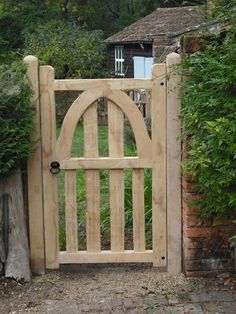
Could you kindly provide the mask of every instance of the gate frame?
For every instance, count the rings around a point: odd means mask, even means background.
[[[166,97],[162,100],[166,101],[166,121],[159,120],[160,123],[166,123],[166,138],[160,140],[162,147],[166,147],[166,161],[165,165],[157,165],[156,171],[166,172],[166,191],[164,191],[166,206],[166,212],[159,215],[166,215],[167,226],[158,226],[166,232],[166,241],[167,247],[163,244],[167,254],[167,271],[172,274],[180,273],[182,269],[181,264],[182,227],[181,214],[181,172],[180,168],[181,158],[181,125],[178,117],[181,109],[181,103],[179,97],[179,84],[181,79],[175,70],[176,65],[181,62],[181,56],[175,53],[167,55],[165,67],[161,64],[153,66],[153,78],[159,76],[161,72],[156,72],[158,68],[165,68],[167,75]],[[46,142],[46,146],[42,147],[42,140],[37,142],[34,154],[29,158],[27,166],[28,178],[28,197],[29,219],[29,230],[31,261],[31,268],[33,273],[38,274],[45,274],[45,269],[58,267],[58,261],[52,260],[46,264],[46,255],[54,255],[58,252],[46,252],[45,242],[58,241],[58,235],[55,233],[55,239],[45,238],[45,223],[47,223],[46,215],[50,215],[50,210],[45,214],[43,203],[48,194],[51,189],[50,180],[57,180],[47,175],[48,171],[47,160],[54,160],[49,149],[50,143]],[[53,68],[46,74],[42,72],[43,67],[38,68],[38,59],[33,56],[26,56],[23,61],[28,65],[27,76],[34,94],[31,98],[32,105],[35,107],[35,129],[32,135],[33,140],[41,139],[41,132],[45,132],[46,121],[41,121],[41,110],[47,110],[54,115],[53,106],[44,106],[44,108],[40,108],[40,96],[45,98],[47,103],[53,103],[53,99],[54,95],[49,91],[39,90],[39,79],[46,84],[50,84],[54,77]],[[56,191],[52,190],[52,206],[57,202]],[[159,86],[156,86],[156,96],[158,100],[157,94]],[[50,131],[52,135],[56,131],[52,128]],[[43,189],[43,177],[46,184]],[[155,181],[158,187],[158,176]],[[155,81],[160,85],[160,80]],[[56,229],[57,221],[54,221]],[[154,166],[153,170],[155,174]]]

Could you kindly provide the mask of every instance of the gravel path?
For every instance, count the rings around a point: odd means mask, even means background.
[[[118,314],[127,313],[153,313],[160,314],[165,313],[182,314],[221,313],[236,314],[236,295],[233,283],[236,279],[225,274],[211,279],[203,278],[187,278],[183,275],[173,276],[157,271],[150,266],[134,265],[123,265],[119,266],[107,265],[93,265],[87,266],[73,265],[71,266],[63,266],[60,270],[48,272],[45,276],[34,277],[31,283],[22,284],[0,278],[0,313],[41,313],[69,314],[80,313],[112,313]]]

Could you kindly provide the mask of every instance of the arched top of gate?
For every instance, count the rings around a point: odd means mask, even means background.
[[[57,157],[61,159],[67,159],[71,157],[71,151],[74,134],[77,126],[78,122],[84,113],[88,108],[90,106],[101,97],[105,97],[120,108],[122,110],[129,120],[133,130],[137,148],[138,156],[143,158],[145,157],[150,158],[151,152],[151,141],[149,136],[147,130],[144,120],[141,113],[133,101],[123,91],[117,90],[112,90],[108,88],[96,88],[87,90],[80,95],[73,103],[69,109],[63,121],[60,134],[57,142],[56,147]]]

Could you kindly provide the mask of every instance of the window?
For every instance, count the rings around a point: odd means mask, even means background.
[[[151,78],[151,70],[153,62],[153,58],[151,57],[145,57],[135,56],[133,57],[134,65],[134,78]]]
[[[115,46],[115,74],[120,76],[124,76],[124,47],[122,46]]]

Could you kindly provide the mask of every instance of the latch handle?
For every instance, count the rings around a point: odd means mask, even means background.
[[[50,172],[53,174],[59,174],[60,172],[60,163],[57,161],[53,161],[53,163],[52,161],[50,165],[51,169],[50,167]]]

